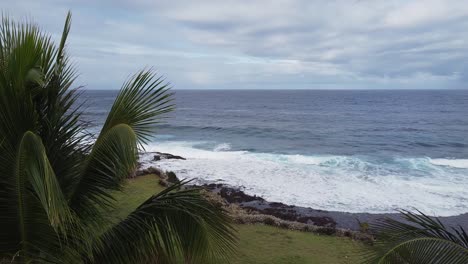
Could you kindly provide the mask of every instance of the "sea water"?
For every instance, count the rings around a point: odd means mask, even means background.
[[[146,146],[146,151],[159,151],[183,156],[188,160],[162,160],[156,164],[164,169],[173,171],[181,178],[194,179],[199,182],[216,182],[241,187],[248,193],[261,196],[268,200],[327,210],[380,213],[393,212],[397,209],[417,208],[431,214],[443,216],[454,215],[468,212],[468,90],[387,90],[337,91],[313,90],[309,91],[231,90],[175,90],[177,110],[170,114],[167,123],[160,125],[157,133],[151,143]],[[118,91],[85,90],[80,99],[86,101],[83,118],[88,122],[90,131],[97,132],[102,125]],[[146,161],[153,159],[150,154],[141,158]]]

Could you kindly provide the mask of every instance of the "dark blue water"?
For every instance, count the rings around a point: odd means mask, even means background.
[[[218,142],[229,142],[234,150],[247,150],[257,152],[292,154],[323,154],[344,155],[367,154],[413,156],[468,158],[468,91],[320,91],[196,91],[184,90],[176,92],[176,100],[177,110],[167,125],[161,126],[159,133],[161,137],[167,136],[175,140],[204,140],[208,139]],[[85,117],[100,125],[104,114],[108,111],[115,96],[116,91],[85,91],[90,105]]]
[[[176,110],[166,124],[161,126],[150,149],[172,152],[192,158],[185,162],[175,161],[160,164],[187,177],[246,186],[247,190],[280,201],[326,209],[381,212],[390,211],[402,205],[414,205],[431,210],[435,213],[448,215],[468,211],[468,94],[467,90],[435,91],[321,91],[224,91],[176,90]],[[83,96],[89,102],[84,117],[93,124],[92,129],[101,125],[116,95],[116,91],[86,91]]]

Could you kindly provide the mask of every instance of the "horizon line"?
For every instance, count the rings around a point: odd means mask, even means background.
[[[247,89],[225,88],[171,88],[171,90],[184,91],[468,91],[468,88],[376,88],[356,88],[348,89],[344,88],[330,89],[322,89],[318,88],[304,89],[297,88],[287,89],[279,89],[263,88]],[[74,89],[101,91],[120,91],[122,88],[114,89],[99,89],[80,87],[82,88],[78,87]]]

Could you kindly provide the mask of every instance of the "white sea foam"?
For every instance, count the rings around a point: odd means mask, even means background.
[[[450,160],[423,158],[395,158],[383,164],[363,157],[345,156],[322,156],[282,155],[241,151],[229,151],[228,145],[218,145],[213,151],[197,149],[194,142],[166,142],[155,144],[149,144],[147,151],[159,151],[184,156],[188,160],[166,160],[158,161],[157,165],[167,170],[174,170],[179,177],[214,182],[221,182],[236,186],[244,186],[247,193],[262,196],[268,200],[320,209],[353,212],[371,212],[375,213],[392,212],[399,208],[417,208],[429,213],[444,216],[468,212],[468,167],[467,160]]]
[[[223,143],[216,145],[213,150],[213,151],[217,152],[222,151],[227,151],[231,150],[231,145],[228,143]]]
[[[435,165],[444,166],[448,166],[456,168],[468,169],[468,159],[431,159],[430,162]]]

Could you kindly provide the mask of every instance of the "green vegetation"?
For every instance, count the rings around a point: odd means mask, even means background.
[[[371,226],[377,239],[376,246],[369,248],[368,263],[440,263],[463,264],[468,263],[468,233],[461,227],[450,229],[444,225],[436,218],[432,218],[419,211],[417,214],[407,211],[400,211],[406,222],[402,222],[389,218],[385,219]]]
[[[237,225],[239,233],[240,242],[239,246],[238,257],[234,263],[243,264],[268,264],[272,263],[277,264],[288,264],[339,263],[360,263],[359,255],[363,246],[361,242],[353,241],[348,238],[323,235],[316,235],[311,233],[282,229],[275,227],[263,225]]]
[[[116,221],[121,219],[125,217],[151,196],[164,190],[165,188],[160,185],[157,180],[155,175],[145,175],[132,179],[130,179],[125,183],[123,191],[119,191],[113,192],[113,195],[116,200],[116,204],[117,206],[108,212],[111,217]]]
[[[75,101],[78,95],[72,86],[76,76],[75,69],[70,65],[65,48],[72,17],[68,14],[59,46],[53,43],[51,37],[32,24],[17,24],[4,18],[0,26],[0,252],[0,262],[18,263],[222,263],[230,257],[236,239],[227,213],[210,202],[197,190],[179,190],[179,184],[155,194],[160,190],[140,189],[147,192],[142,200],[135,195],[120,204],[113,199],[137,165],[139,147],[147,142],[166,113],[172,110],[172,95],[167,84],[150,70],[143,70],[133,76],[124,84],[113,105],[101,131],[92,145],[83,144],[90,139],[80,118],[80,108],[76,108]],[[115,211],[119,206],[126,206],[131,210]],[[118,218],[106,216],[114,210]]]
[[[233,263],[237,264],[246,264],[253,263],[258,264],[267,263],[278,264],[282,263],[286,264],[333,263],[359,263],[360,260],[359,255],[364,246],[359,242],[344,238],[294,231],[263,225],[235,225],[238,232],[239,240],[238,251],[233,258]],[[125,215],[136,207],[140,203],[155,192],[161,191],[162,187],[158,185],[156,176],[152,175],[146,175],[128,181],[123,192],[115,193],[115,197],[120,206],[112,213],[113,217],[120,217]]]

